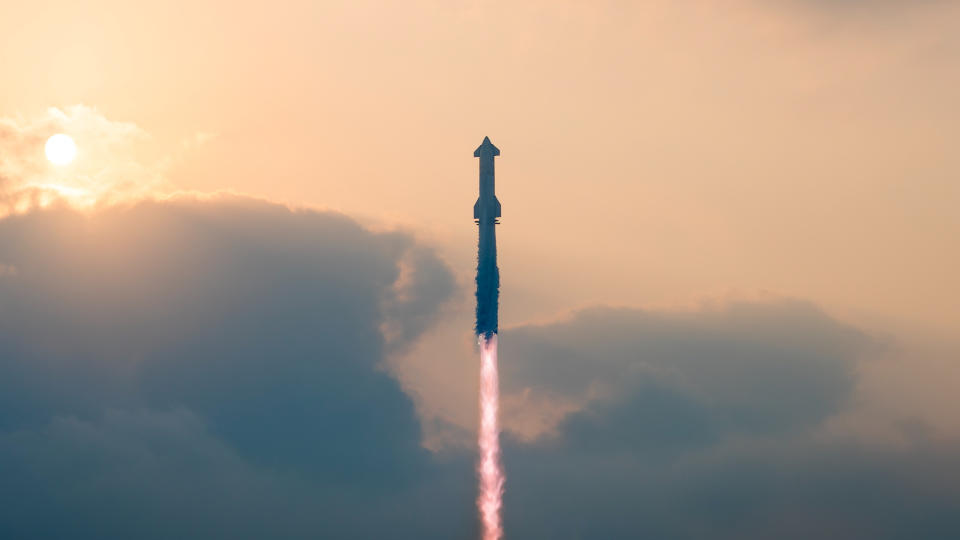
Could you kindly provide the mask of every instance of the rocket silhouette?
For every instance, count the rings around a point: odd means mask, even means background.
[[[479,197],[474,206],[474,218],[479,223],[489,220],[495,220],[501,216],[501,205],[495,194],[495,177],[494,158],[500,155],[500,150],[490,142],[489,137],[485,137],[482,143],[474,152],[474,157],[480,158],[479,168]]]
[[[498,315],[499,271],[497,266],[496,239],[495,227],[499,222],[501,214],[501,205],[495,194],[495,179],[494,158],[500,155],[500,150],[486,137],[474,153],[474,157],[479,157],[479,197],[474,206],[474,218],[479,228],[478,263],[476,280],[477,286],[476,296],[477,302],[475,331],[478,336],[488,338],[498,332]]]

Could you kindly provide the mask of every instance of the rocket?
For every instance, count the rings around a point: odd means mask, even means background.
[[[495,194],[494,158],[500,155],[499,149],[490,142],[487,136],[473,154],[479,159],[479,197],[474,206],[474,219],[479,228],[477,283],[476,334],[481,337],[489,338],[498,331],[498,313],[499,271],[497,267],[496,238],[495,228],[501,215],[501,205]]]
[[[501,205],[495,194],[495,181],[494,158],[500,155],[500,150],[490,142],[489,137],[485,137],[482,143],[474,152],[474,157],[480,158],[479,169],[479,197],[474,206],[474,218],[478,224],[482,224],[486,221],[497,223],[497,218],[501,217]]]

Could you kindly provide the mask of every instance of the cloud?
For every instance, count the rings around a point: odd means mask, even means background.
[[[19,272],[1,284],[4,358],[10,358],[3,394],[31,401],[30,415],[54,415],[111,406],[185,406],[213,419],[214,426],[239,444],[266,457],[285,450],[313,463],[325,453],[349,455],[358,462],[365,453],[356,446],[373,435],[345,430],[330,441],[314,408],[331,399],[348,416],[382,424],[385,435],[410,438],[408,452],[417,452],[417,426],[404,397],[388,375],[376,371],[387,346],[378,328],[395,312],[411,319],[428,318],[444,299],[443,293],[422,296],[415,286],[403,300],[392,296],[402,261],[413,242],[400,234],[374,235],[342,215],[291,211],[284,207],[243,198],[220,198],[210,201],[186,199],[107,209],[88,217],[69,210],[54,210],[7,218],[0,229],[0,258]],[[432,275],[444,276],[445,268],[434,254],[420,249],[412,261],[417,276],[425,266]],[[310,443],[283,448],[284,435],[303,428],[301,421],[315,423]],[[0,425],[15,425],[26,416],[0,412]],[[397,340],[415,339],[417,330],[409,328]],[[378,398],[393,404],[380,410]]]
[[[596,308],[579,312],[568,320],[543,326],[524,326],[507,331],[502,341],[503,357],[513,359],[503,365],[504,389],[516,402],[545,404],[548,414],[551,404],[580,403],[585,408],[567,420],[569,429],[590,430],[591,418],[622,414],[632,418],[636,429],[629,435],[650,445],[662,437],[710,438],[722,434],[775,432],[815,425],[842,406],[855,384],[855,363],[875,346],[864,333],[833,320],[808,303],[786,300],[763,303],[737,303],[684,313],[605,308]],[[644,420],[655,433],[644,433]],[[658,422],[658,418],[669,418],[669,425]]]
[[[277,510],[282,501],[272,500],[284,483],[273,475],[253,469],[230,448],[209,434],[200,418],[186,410],[164,411],[108,411],[92,421],[62,416],[34,429],[0,434],[0,455],[6,486],[0,498],[7,512],[0,524],[0,532],[6,537],[106,537],[166,538],[187,534],[222,538],[241,533],[245,527],[258,525],[262,534],[266,515]],[[158,510],[166,519],[160,520],[150,514]]]
[[[400,274],[394,285],[390,300],[385,306],[388,317],[383,328],[384,332],[393,344],[404,347],[410,345],[431,326],[439,314],[434,307],[452,298],[458,285],[448,267],[428,248],[421,246],[412,246],[400,261]]]
[[[93,107],[74,105],[63,109],[50,108],[43,114],[32,117],[0,117],[0,217],[12,213],[21,213],[58,202],[83,207],[131,200],[173,191],[166,177],[166,171],[188,153],[214,139],[216,134],[199,131],[181,141],[180,145],[157,159],[144,150],[144,143],[152,141],[150,135],[134,123],[112,120]],[[45,141],[55,133],[66,133],[76,141],[78,153],[74,162],[66,166],[55,166],[47,161],[44,151]]]
[[[435,322],[457,285],[441,257],[405,232],[373,233],[342,214],[301,210],[248,198],[222,195],[143,201],[82,212],[58,205],[0,219],[0,268],[11,269],[0,274],[0,474],[6,480],[0,498],[0,537],[177,538],[439,538],[466,537],[475,532],[473,454],[448,448],[433,454],[422,447],[422,427],[412,402],[383,363],[390,354],[408,351]],[[800,300],[724,303],[686,312],[597,307],[554,323],[510,328],[502,333],[503,387],[512,401],[506,422],[524,406],[549,419],[533,437],[506,437],[506,523],[509,534],[523,538],[801,538],[948,538],[960,529],[956,446],[910,429],[907,444],[897,448],[823,428],[854,400],[860,359],[881,347],[873,338]],[[439,429],[460,439],[463,425],[442,425]]]
[[[0,434],[0,472],[4,474],[5,488],[0,495],[0,535],[6,538],[134,538],[155,539],[178,538],[346,538],[351,537],[446,538],[452,530],[468,529],[472,511],[469,475],[431,473],[429,486],[395,486],[385,493],[362,486],[357,487],[318,482],[298,474],[253,465],[215,434],[201,417],[182,408],[166,411],[128,411],[108,410],[92,419],[61,417],[30,430]],[[423,520],[437,510],[437,501],[449,501],[444,513]],[[469,463],[457,463],[457,469],[469,471]]]
[[[514,396],[520,393],[532,404],[571,401],[578,405],[559,418],[551,433],[531,441],[510,437],[504,453],[507,469],[506,526],[515,536],[534,538],[913,538],[948,538],[960,531],[955,512],[960,506],[960,483],[955,482],[956,450],[951,443],[936,443],[917,430],[905,446],[892,447],[848,434],[826,433],[825,422],[848,408],[854,394],[859,363],[882,346],[861,331],[833,319],[809,303],[789,299],[764,302],[739,302],[683,313],[605,308],[586,309],[561,322],[512,328],[502,336],[504,384]]]
[[[404,509],[418,509],[417,493],[441,483],[418,484],[421,475],[440,477],[421,441],[420,425],[410,400],[382,366],[386,353],[415,339],[446,299],[452,278],[442,260],[404,233],[373,233],[339,214],[299,210],[242,197],[219,196],[142,202],[81,213],[61,206],[0,219],[0,265],[18,269],[0,278],[0,449],[4,469],[23,489],[9,495],[0,523],[11,534],[37,526],[53,535],[65,525],[74,537],[173,536],[209,537],[218,523],[234,515],[241,516],[213,537],[262,537],[279,526],[293,537],[325,531],[361,531],[378,537],[401,525],[415,534],[449,522],[418,523],[409,513],[393,509],[399,499],[414,498]],[[469,463],[462,470],[463,512],[472,517]],[[385,326],[403,329],[388,339],[380,330]],[[41,523],[48,510],[59,516],[57,523]],[[435,280],[439,287],[425,287],[423,280]]]
[[[515,536],[529,538],[634,538],[728,539],[797,538],[860,539],[955,538],[960,529],[956,514],[959,504],[957,446],[951,445],[934,446],[917,440],[908,450],[879,447],[852,440],[830,441],[792,438],[761,443],[739,443],[691,454],[658,456],[638,455],[599,456],[562,446],[511,445],[504,449],[509,482],[505,502],[505,525]]]

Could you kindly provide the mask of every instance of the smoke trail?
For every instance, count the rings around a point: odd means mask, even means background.
[[[495,333],[488,337],[480,336],[479,341],[481,356],[480,399],[480,420],[479,441],[480,457],[478,467],[480,488],[477,502],[483,526],[482,540],[499,540],[503,535],[503,531],[500,513],[505,480],[500,461],[498,413],[499,391],[498,387],[497,338]]]

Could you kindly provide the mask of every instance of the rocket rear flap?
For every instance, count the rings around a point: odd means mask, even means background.
[[[488,208],[486,208],[486,212],[482,212],[481,198],[477,200],[474,206],[474,219],[481,220],[481,214],[485,214],[491,218],[497,218],[501,217],[501,204],[497,198],[493,196],[492,200],[487,202]]]

